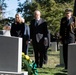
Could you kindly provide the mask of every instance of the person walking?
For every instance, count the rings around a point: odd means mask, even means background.
[[[43,62],[44,58],[44,53],[47,53],[45,51],[46,49],[44,48],[48,46],[47,40],[48,42],[48,37],[47,39],[48,33],[47,24],[45,20],[41,18],[41,14],[39,10],[35,10],[34,15],[34,19],[31,21],[30,26],[30,39],[31,39],[34,50],[35,58],[35,62],[37,65],[37,67],[42,68],[43,64],[44,60]]]
[[[61,19],[60,30],[60,35],[61,41],[63,45],[63,56],[65,67],[66,70],[68,67],[68,44],[76,42],[75,41],[75,31],[74,33],[75,27],[75,19],[72,15],[72,10],[68,8],[68,9],[65,10],[65,16]]]
[[[20,14],[17,13],[15,16],[15,19],[14,23],[11,24],[11,28],[10,32],[11,36],[18,37],[22,38],[22,52],[23,50],[24,43],[23,45],[24,42],[23,37],[24,37],[25,25],[25,24],[22,17],[21,18]]]

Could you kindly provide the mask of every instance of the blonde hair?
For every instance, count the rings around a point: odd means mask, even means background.
[[[20,16],[21,15],[17,13],[15,16],[15,22],[18,23],[16,22],[23,23],[26,21]],[[18,21],[17,19],[18,17]]]
[[[38,13],[41,15],[41,12],[39,10],[35,10],[34,12],[34,16],[37,12]]]

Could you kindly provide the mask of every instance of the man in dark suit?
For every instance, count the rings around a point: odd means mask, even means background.
[[[74,33],[75,25],[75,19],[72,15],[72,10],[70,9],[66,9],[65,12],[65,18],[64,16],[61,20],[60,31],[60,35],[63,46],[63,55],[65,67],[65,69],[67,69],[67,65],[68,61],[67,62],[68,58],[68,44],[70,43],[74,43],[75,41],[75,31]]]
[[[40,19],[41,14],[40,11],[36,10],[34,13],[35,19],[32,20],[30,26],[30,38],[32,41],[33,46],[34,50],[35,58],[35,63],[38,65],[36,66],[42,68],[43,64],[43,60],[44,56],[46,56],[46,52],[48,52],[46,50],[48,46],[48,39],[47,37],[48,33],[46,20],[45,22],[41,17]],[[48,57],[46,57],[46,58],[47,58]],[[47,62],[47,59],[46,60]]]

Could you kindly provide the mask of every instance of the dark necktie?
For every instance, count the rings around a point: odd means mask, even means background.
[[[26,35],[28,35],[28,29],[26,27]]]
[[[70,19],[67,19],[68,25],[70,25],[72,21],[71,17]]]
[[[38,26],[38,20],[36,20],[36,26]]]

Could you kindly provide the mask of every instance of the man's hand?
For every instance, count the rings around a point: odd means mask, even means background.
[[[28,45],[28,41],[26,41],[26,45]]]
[[[32,44],[32,39],[30,39],[30,44]]]
[[[48,39],[46,38],[44,38],[44,45],[47,46],[48,46]]]

